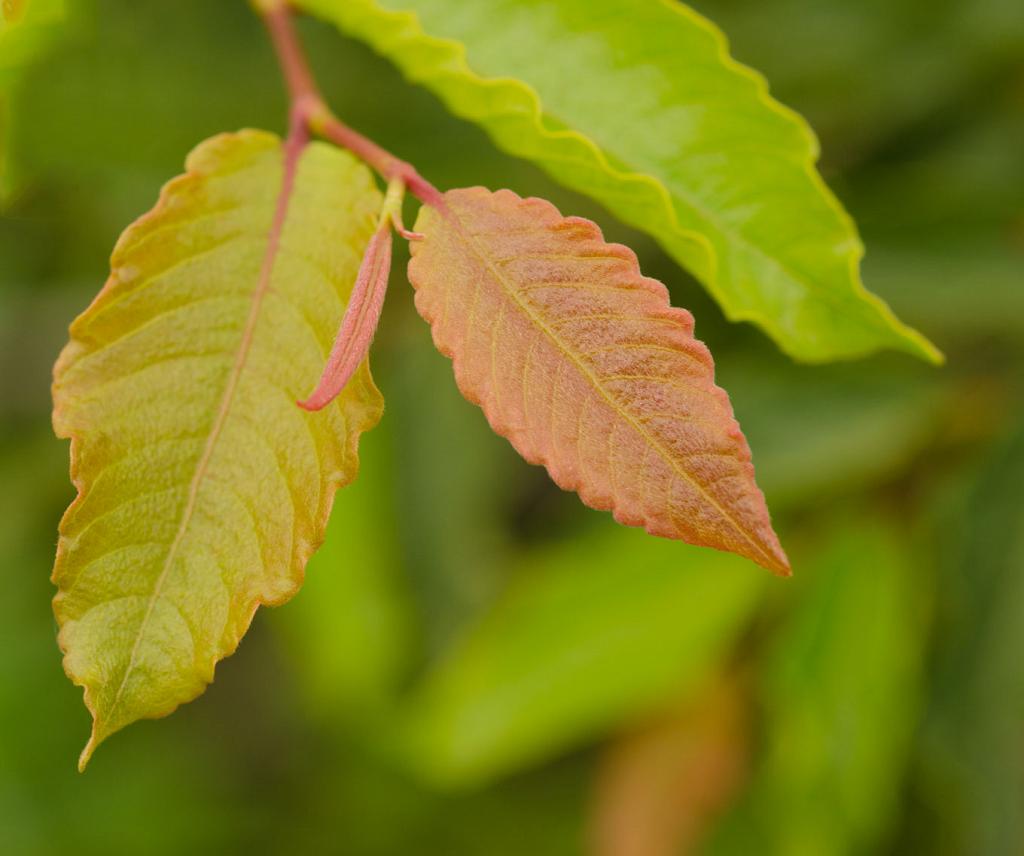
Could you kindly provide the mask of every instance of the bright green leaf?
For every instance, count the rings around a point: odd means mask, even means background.
[[[853,223],[815,170],[818,144],[804,121],[769,97],[763,78],[729,58],[724,37],[712,24],[682,4],[665,0],[384,0],[299,0],[298,5],[336,23],[344,32],[363,39],[397,63],[409,78],[434,90],[454,113],[480,123],[505,150],[536,162],[558,180],[601,201],[625,221],[654,235],[674,258],[700,278],[731,319],[759,323],[791,356],[812,362],[855,356],[890,346],[936,361],[940,354],[924,337],[899,322],[885,304],[863,288],[858,269],[863,249]]]
[[[697,689],[723,658],[758,601],[763,579],[745,559],[648,537],[638,530],[610,527],[598,533],[524,555],[517,579],[489,614],[463,637],[427,678],[407,708],[407,728],[415,763],[431,778],[448,783],[475,783],[521,768],[569,748],[666,699]]]
[[[54,578],[60,590],[54,602],[67,673],[84,691],[95,724],[82,764],[101,740],[138,718],[163,716],[200,693],[213,677],[215,662],[233,652],[260,604],[281,604],[298,590],[306,561],[321,542],[335,490],[356,476],[358,435],[376,424],[383,405],[365,364],[340,399],[319,414],[307,414],[294,404],[316,381],[336,331],[381,199],[368,170],[346,153],[317,143],[302,152],[290,193],[279,139],[263,131],[213,137],[189,155],[186,174],[167,184],[156,207],[125,232],[113,254],[111,279],[87,311],[76,320],[55,372],[54,421],[58,435],[72,438],[72,475],[80,494],[63,519]],[[285,210],[281,234],[276,234],[275,211]]]

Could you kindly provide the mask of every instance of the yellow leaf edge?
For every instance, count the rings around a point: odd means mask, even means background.
[[[235,141],[257,142],[282,148],[280,138],[269,132],[253,129],[243,129],[237,132],[224,132],[201,142],[185,157],[185,172],[163,184],[156,204],[127,227],[116,242],[110,261],[111,273],[89,305],[70,325],[71,336],[54,365],[51,392],[54,403],[52,422],[56,437],[70,440],[70,479],[77,493],[62,516],[57,530],[63,535],[65,524],[85,500],[89,487],[81,473],[82,437],[63,423],[58,388],[58,379],[63,369],[75,359],[83,344],[75,339],[75,324],[109,296],[115,285],[122,254],[131,248],[138,231],[172,209],[177,194],[209,176],[210,155],[215,149]],[[344,472],[328,479],[324,502],[316,521],[316,537],[298,545],[290,568],[294,585],[278,598],[255,600],[232,645],[222,657],[212,656],[209,671],[211,678],[192,695],[142,718],[157,719],[168,716],[181,706],[198,698],[212,682],[217,663],[235,653],[260,606],[279,606],[291,599],[305,582],[305,565],[323,543],[336,492],[356,480],[359,470],[358,446],[360,437],[379,423],[384,411],[383,397],[373,380],[368,361],[364,362],[353,379],[360,387],[359,401],[367,403],[357,419],[347,419],[347,443],[343,453],[348,464]],[[57,644],[63,656],[62,664],[66,675],[73,685],[83,687],[83,701],[93,720],[90,736],[78,759],[78,772],[84,772],[97,747],[120,728],[104,729],[88,685],[71,671],[68,662],[68,646],[65,632],[62,626],[57,635]],[[60,589],[62,580],[59,570],[67,551],[62,537],[58,542],[51,582]],[[63,591],[59,590],[51,600],[55,618],[59,625],[58,608]],[[340,400],[330,406],[341,407]]]
[[[799,361],[814,363],[857,358],[876,351],[880,346],[849,350],[835,349],[813,353],[788,339],[766,313],[734,307],[718,285],[717,255],[708,237],[681,224],[668,189],[652,174],[618,169],[595,141],[580,131],[547,127],[540,93],[524,81],[510,77],[483,77],[469,66],[466,47],[461,41],[427,34],[414,10],[393,11],[382,8],[375,0],[347,0],[343,5],[331,0],[295,0],[298,7],[334,23],[347,34],[361,39],[397,64],[411,81],[427,85],[436,80],[435,91],[454,114],[482,124],[495,139],[485,120],[499,116],[529,133],[525,136],[512,129],[506,135],[542,139],[555,161],[566,161],[596,168],[643,199],[645,207],[658,213],[659,230],[644,218],[621,216],[624,221],[655,236],[673,258],[696,276],[713,296],[731,322],[751,322],[767,333],[788,356]],[[938,366],[945,362],[942,352],[921,333],[900,320],[885,301],[865,287],[859,268],[865,250],[854,221],[816,169],[820,148],[816,135],[803,117],[771,96],[765,76],[731,57],[727,37],[713,22],[677,0],[654,0],[713,36],[720,60],[727,69],[752,81],[762,105],[797,125],[807,144],[806,155],[800,159],[800,167],[851,235],[847,264],[852,296],[872,306],[893,336],[891,346]],[[700,250],[704,267],[671,247],[671,238],[687,241]],[[539,157],[534,158],[557,180],[562,181]],[[484,106],[476,110],[466,105],[476,99]],[[525,152],[508,149],[518,157],[530,157]],[[492,108],[491,104],[502,104],[500,111]],[[416,62],[426,55],[430,60]]]

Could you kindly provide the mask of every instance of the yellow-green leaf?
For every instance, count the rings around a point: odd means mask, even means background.
[[[668,252],[701,280],[731,319],[756,322],[796,359],[819,361],[860,355],[882,348],[897,348],[935,361],[939,353],[923,336],[902,324],[882,301],[863,287],[858,268],[863,249],[854,225],[814,168],[819,146],[804,120],[769,97],[764,79],[731,59],[723,36],[713,24],[675,0],[298,0],[297,5],[336,23],[345,32],[366,41],[397,64],[410,79],[435,91],[452,111],[483,126],[503,149],[538,163],[556,179],[599,200],[623,220],[654,235]]]
[[[378,422],[383,404],[365,363],[336,402],[316,415],[295,406],[317,377],[333,339],[381,200],[369,171],[347,153],[317,143],[299,155],[291,183],[281,140],[265,132],[247,131],[211,138],[189,155],[186,173],[166,185],[155,208],[124,232],[113,254],[111,278],[87,311],[76,320],[54,373],[54,425],[59,436],[71,438],[72,477],[80,492],[62,522],[54,579],[59,588],[54,604],[67,673],[84,691],[95,724],[81,766],[101,740],[138,718],[163,716],[200,694],[213,677],[215,662],[233,652],[260,604],[282,604],[299,589],[306,561],[321,543],[334,492],[356,475],[358,435]]]

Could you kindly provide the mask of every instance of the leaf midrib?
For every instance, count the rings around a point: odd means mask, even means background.
[[[123,699],[128,680],[135,668],[141,644],[156,604],[160,599],[172,566],[190,525],[198,500],[200,490],[224,427],[227,422],[241,376],[245,370],[264,299],[270,290],[270,284],[290,201],[294,190],[297,167],[302,151],[285,148],[281,186],[277,197],[272,221],[267,236],[267,245],[256,286],[251,297],[250,308],[232,367],[213,423],[190,483],[188,496],[179,526],[148,600],[146,611],[137,631],[123,676],[105,718],[109,721]]]

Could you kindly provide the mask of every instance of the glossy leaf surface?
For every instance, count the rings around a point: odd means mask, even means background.
[[[595,223],[579,218],[563,218],[550,202],[474,187],[445,193],[443,209],[423,208],[415,229],[426,237],[413,243],[409,272],[420,313],[432,326],[436,346],[453,359],[456,378],[463,395],[483,408],[493,429],[507,438],[530,463],[544,464],[559,487],[576,491],[589,506],[612,511],[620,523],[644,527],[653,534],[735,552],[777,572],[788,573],[788,562],[772,529],[763,497],[755,482],[749,449],[734,419],[727,395],[714,384],[712,356],[692,335],[693,318],[686,310],[670,308],[665,286],[640,274],[635,255],[625,246],[605,243]]]
[[[504,150],[538,163],[557,180],[602,202],[621,219],[654,235],[671,255],[701,280],[731,319],[758,323],[786,352],[801,360],[824,361],[894,347],[934,361],[939,354],[923,336],[900,323],[881,300],[864,289],[858,269],[863,249],[854,224],[817,173],[818,143],[804,120],[769,97],[764,79],[730,58],[724,37],[714,25],[682,4],[665,0],[368,0],[300,0],[297,5],[330,20],[392,59],[410,79],[435,91],[454,113],[481,124]]]
[[[212,679],[215,662],[233,652],[259,604],[280,604],[298,590],[306,561],[321,541],[335,490],[356,476],[358,436],[377,422],[383,405],[365,364],[337,401],[318,415],[307,414],[294,405],[318,375],[334,336],[381,200],[368,171],[347,154],[317,143],[307,148],[288,170],[279,139],[262,131],[212,137],[189,156],[186,174],[167,184],[156,207],[124,232],[113,254],[111,278],[88,310],[75,321],[54,375],[54,422],[58,435],[72,438],[72,476],[80,494],[63,518],[54,579],[60,590],[54,602],[67,673],[84,691],[95,726],[81,763],[105,737],[138,718],[161,716],[197,696]]]

